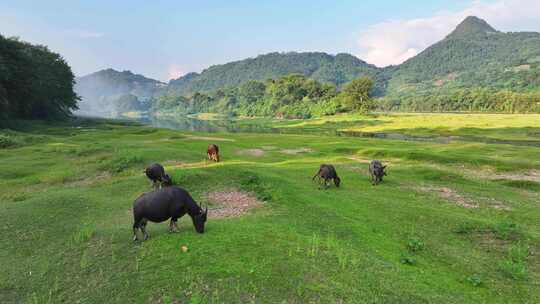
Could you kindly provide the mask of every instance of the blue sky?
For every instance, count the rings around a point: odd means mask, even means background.
[[[163,1],[53,1],[3,0],[0,4],[0,34],[7,36],[18,36],[23,40],[47,45],[53,50],[61,53],[68,60],[77,76],[110,67],[120,70],[129,70],[163,81],[189,71],[199,71],[208,66],[275,51],[322,51],[332,53],[347,52],[380,66],[398,63],[417,53],[430,44],[442,38],[467,14],[486,14],[487,21],[503,30],[540,30],[539,7],[534,0],[497,0],[474,1],[470,0],[370,1]],[[503,10],[521,14],[519,18],[501,15]],[[527,11],[517,6],[528,5]]]

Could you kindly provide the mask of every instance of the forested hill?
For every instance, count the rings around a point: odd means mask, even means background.
[[[139,110],[149,106],[144,104],[152,97],[159,95],[159,91],[163,89],[166,85],[165,83],[136,74],[129,71],[120,72],[112,69],[105,69],[92,74],[77,78],[75,89],[82,99],[79,105],[81,114],[99,115],[106,116],[110,113],[120,111],[127,109],[134,110]]]
[[[287,53],[271,53],[225,64],[212,66],[200,73],[191,73],[169,82],[169,91],[182,95],[188,95],[197,91],[209,92],[222,88],[239,85],[249,80],[259,80],[276,79],[289,74],[301,74],[310,78],[323,82],[333,83],[339,86],[361,76],[369,76],[377,81],[380,69],[349,54],[330,55],[322,52],[307,52],[301,53],[289,52]],[[375,89],[382,93],[384,85],[383,81],[376,82]]]
[[[517,91],[526,91],[540,88],[540,33],[532,32],[515,32],[505,33],[497,31],[484,20],[474,17],[467,17],[454,31],[441,41],[431,46],[419,54],[400,65],[390,77],[387,93],[397,95],[417,94],[423,92],[443,92],[457,88],[471,88],[506,89]]]

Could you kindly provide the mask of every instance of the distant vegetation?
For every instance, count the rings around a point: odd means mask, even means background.
[[[77,78],[76,91],[83,98],[79,105],[80,109],[79,114],[103,116],[115,116],[112,114],[133,111],[142,111],[147,110],[150,106],[149,101],[152,96],[159,96],[160,89],[165,86],[165,84],[128,71],[119,72],[112,69],[107,69],[83,77]]]
[[[326,83],[331,83],[339,87],[356,78],[366,75],[376,80],[380,69],[349,54],[339,54],[335,56],[319,52],[309,52],[303,53],[290,52],[286,53],[271,53],[259,56],[255,58],[250,58],[221,65],[212,66],[199,74],[191,73],[170,82],[167,91],[182,95],[188,95],[198,92],[210,92],[227,87],[240,85],[250,80],[266,81],[268,79],[276,79],[291,74],[301,74],[309,78]],[[375,94],[382,94],[384,90],[384,83],[380,80],[375,87]]]
[[[175,94],[169,94],[161,96],[154,101],[152,110],[161,114],[187,114],[201,112],[212,112],[225,113],[231,115],[256,116],[271,116],[287,118],[308,118],[316,116],[331,115],[340,112],[351,111],[368,112],[373,106],[371,95],[373,88],[373,82],[370,78],[364,77],[351,81],[340,92],[334,84],[328,83],[322,83],[299,74],[292,74],[274,80],[270,79],[264,82],[251,80],[238,86],[218,90],[209,94],[202,92],[197,92],[188,97]]]
[[[74,75],[66,62],[59,54],[52,52],[45,46],[35,45],[21,41],[16,38],[6,38],[0,35],[0,119],[16,118],[31,119],[59,119],[69,116],[73,110],[77,109],[77,102],[78,98],[73,89],[74,83]]]

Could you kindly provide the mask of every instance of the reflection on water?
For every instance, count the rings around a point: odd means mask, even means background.
[[[333,135],[338,136],[363,137],[394,140],[413,141],[425,141],[446,144],[452,142],[459,141],[478,142],[496,144],[505,144],[540,147],[540,141],[528,140],[509,140],[470,136],[417,136],[400,133],[386,133],[380,132],[376,133],[355,131],[343,131],[330,129],[304,128],[277,128],[271,127],[271,122],[257,122],[257,123],[226,119],[220,120],[202,120],[185,116],[167,119],[152,117],[142,118],[141,122],[155,127],[197,132],[229,132],[233,133],[240,132],[269,133],[301,134]]]

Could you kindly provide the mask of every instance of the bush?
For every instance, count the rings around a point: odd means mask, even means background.
[[[407,243],[407,249],[411,252],[413,253],[418,252],[424,249],[425,246],[423,242],[419,239],[415,237],[410,237]]]
[[[417,260],[412,256],[407,254],[402,254],[400,258],[400,261],[402,264],[409,265],[413,266],[417,264]]]
[[[14,138],[6,135],[0,134],[0,148],[3,149],[8,148],[15,147],[20,145],[20,142]]]
[[[143,158],[138,155],[128,154],[120,155],[115,157],[109,160],[102,168],[102,169],[110,171],[112,173],[118,173],[122,172],[131,167],[135,165],[138,165],[144,162]]]
[[[508,254],[506,259],[499,264],[499,269],[504,276],[516,280],[525,280],[528,276],[526,264],[526,260],[529,254],[529,246],[521,244],[517,244],[509,248]]]

